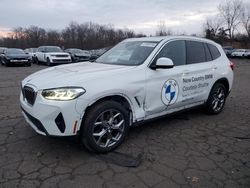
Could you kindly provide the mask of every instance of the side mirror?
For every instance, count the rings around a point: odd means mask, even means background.
[[[160,58],[157,60],[155,65],[151,66],[151,68],[155,70],[156,69],[169,69],[174,67],[173,61],[172,60],[168,58],[163,57],[161,58]]]

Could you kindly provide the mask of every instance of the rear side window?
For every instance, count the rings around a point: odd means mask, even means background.
[[[205,52],[206,56],[206,61],[212,61],[213,59],[210,52],[206,43],[204,43]]]
[[[186,56],[185,41],[179,40],[175,41],[170,42],[164,46],[160,52],[157,56],[157,59],[163,57],[164,57],[168,58],[172,60],[175,66],[184,65],[186,64]]]
[[[213,46],[215,45],[207,44],[213,59],[213,60],[216,59],[221,56],[220,52],[219,51],[217,48],[218,47]]]
[[[193,64],[197,63],[206,62],[206,56],[204,47],[202,42],[192,41],[186,41],[187,60],[187,64]]]

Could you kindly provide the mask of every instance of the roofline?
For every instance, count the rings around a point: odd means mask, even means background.
[[[204,41],[211,43],[217,44],[219,44],[209,39],[201,37],[186,35],[167,35],[169,36],[149,37],[134,38],[130,38],[123,40],[126,41],[147,41],[156,42],[160,42],[164,40],[179,39],[190,39]]]

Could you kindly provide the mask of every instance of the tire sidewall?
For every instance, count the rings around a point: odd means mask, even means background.
[[[46,59],[46,62],[47,66],[51,66],[51,62],[48,56]]]
[[[209,95],[208,99],[206,103],[206,109],[209,114],[219,114],[224,108],[226,101],[227,95],[227,91],[224,85],[220,83],[216,83],[212,88]],[[214,99],[213,97],[214,93],[218,88],[222,88],[224,91],[225,95],[225,99],[223,105],[219,111],[215,111],[212,106],[213,99]]]
[[[112,101],[107,101],[98,104],[92,107],[92,109],[86,114],[86,118],[85,119],[84,124],[82,124],[83,128],[81,129],[82,131],[81,138],[86,148],[95,152],[101,153],[105,153],[113,150],[119,146],[121,145],[121,144],[124,140],[128,132],[129,128],[129,114],[127,110],[120,104],[118,102]],[[103,112],[110,109],[114,109],[120,112],[123,116],[125,121],[124,126],[124,131],[122,136],[119,141],[112,146],[105,148],[98,146],[95,142],[92,135],[92,129],[95,122],[98,116]]]

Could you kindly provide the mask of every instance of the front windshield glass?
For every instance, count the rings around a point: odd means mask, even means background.
[[[121,65],[139,65],[143,63],[157,45],[157,42],[153,42],[135,41],[129,41],[125,42],[122,42],[117,45],[116,46],[105,53],[95,61],[98,63],[110,64]]]
[[[72,50],[68,50],[71,51],[73,53],[84,53],[83,50],[79,49],[70,49]]]
[[[50,46],[52,47],[45,47],[45,50],[43,51],[48,52],[62,52],[61,48],[57,47],[54,47]]]
[[[32,52],[34,53],[37,52],[37,48],[32,48]]]
[[[21,49],[8,49],[7,52],[7,54],[25,54],[25,52]]]

